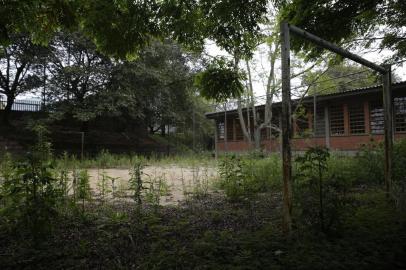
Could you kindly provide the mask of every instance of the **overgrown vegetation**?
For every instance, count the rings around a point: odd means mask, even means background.
[[[65,154],[56,160],[52,153],[51,147],[46,138],[46,129],[40,126],[36,128],[38,142],[26,159],[16,160],[8,154],[3,155],[0,166],[0,266],[4,269],[28,268],[43,269],[80,268],[123,269],[133,268],[146,269],[197,269],[262,269],[266,268],[301,269],[356,269],[387,268],[400,269],[406,266],[405,256],[406,218],[404,210],[405,184],[402,163],[395,162],[395,183],[390,197],[386,196],[383,187],[383,179],[373,167],[364,167],[370,164],[383,164],[382,146],[369,144],[356,156],[339,156],[322,148],[312,148],[295,159],[294,174],[295,228],[291,238],[288,242],[281,232],[281,165],[278,155],[265,156],[256,153],[245,155],[227,155],[219,159],[219,179],[212,183],[203,163],[215,163],[202,158],[189,161],[192,170],[191,179],[182,178],[183,191],[189,198],[177,206],[161,207],[161,198],[171,190],[162,171],[147,175],[145,171],[151,160],[135,156],[131,158],[129,190],[120,187],[118,179],[108,175],[107,169],[112,163],[113,156],[104,151],[92,162],[82,164]],[[97,188],[93,191],[89,184],[89,174],[85,164],[99,165]],[[400,161],[406,157],[405,141],[394,145]]]

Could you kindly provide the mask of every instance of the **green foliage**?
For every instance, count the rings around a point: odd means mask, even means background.
[[[192,77],[194,72],[190,67],[196,60],[195,56],[181,48],[181,46],[173,41],[165,39],[161,41],[157,40],[152,41],[150,45],[139,52],[139,57],[133,61],[126,61],[115,65],[112,75],[111,84],[108,91],[102,95],[102,100],[105,100],[105,104],[111,107],[108,111],[117,115],[121,115],[128,118],[126,125],[134,125],[133,121],[143,121],[149,129],[150,133],[156,133],[162,130],[162,125],[177,125],[179,128],[186,124],[191,128],[191,116],[194,110],[197,114],[204,114],[205,110],[204,104],[202,100],[197,98],[192,87]],[[207,120],[200,117],[198,121],[207,122]]]
[[[371,142],[363,146],[357,155],[355,159],[354,165],[355,167],[354,171],[355,177],[360,183],[379,184],[384,184],[384,145],[380,143]],[[399,182],[404,182],[405,180],[406,170],[404,165],[406,161],[406,140],[402,139],[395,142],[393,152],[394,150],[393,156],[397,158],[393,158],[393,179],[394,183]]]
[[[277,157],[273,157],[262,159],[256,159],[240,157],[233,155],[224,157],[219,163],[220,187],[224,189],[227,197],[231,200],[236,201],[246,199],[251,199],[259,193],[272,191],[274,189],[280,187],[281,171],[281,167],[280,162]]]
[[[357,36],[366,37],[366,40],[360,44],[368,47],[375,41],[374,36],[376,29],[384,27],[384,38],[380,44],[382,48],[388,48],[397,52],[397,57],[404,57],[406,52],[406,43],[404,39],[404,33],[397,30],[405,26],[405,21],[402,19],[406,13],[406,6],[402,0],[389,1],[379,0],[354,1],[350,0],[341,0],[337,1],[331,0],[295,0],[293,1],[278,1],[283,3],[281,20],[286,20],[290,23],[319,36],[331,42],[339,44],[343,41],[350,40]],[[320,55],[322,49],[308,41],[296,38],[292,40],[292,48],[297,51],[304,51],[309,58],[313,58]]]
[[[103,112],[108,110],[105,99],[99,97],[106,91],[106,87],[110,80],[113,65],[110,59],[97,51],[95,44],[80,33],[77,32],[73,33],[58,33],[53,39],[49,45],[49,55],[47,58],[47,67],[52,75],[47,77],[48,100],[56,101],[51,104],[55,113],[50,116],[54,118],[60,119],[73,117],[81,122],[86,122],[95,118]]]
[[[352,89],[367,87],[377,84],[379,81],[379,76],[369,69],[365,67],[345,63],[329,67],[327,71],[324,72],[320,71],[310,71],[305,74],[303,80],[306,85],[315,84],[309,87],[309,95],[320,95],[338,92],[343,92]]]
[[[259,43],[260,39],[262,38],[260,24],[266,21],[264,17],[267,12],[267,7],[268,1],[264,0],[250,1],[242,1],[226,0],[222,1],[210,0],[200,1],[202,13],[204,17],[203,23],[206,28],[203,35],[216,41],[217,45],[224,49],[230,54],[237,57],[251,57],[253,51]]]
[[[36,126],[34,129],[37,135],[37,144],[33,147],[33,151],[29,153],[26,159],[21,162],[14,162],[8,155],[2,165],[2,172],[1,174],[4,178],[1,184],[0,203],[1,207],[2,225],[11,230],[15,230],[21,227],[27,229],[35,240],[39,240],[49,232],[53,221],[58,214],[57,209],[59,203],[60,193],[54,173],[54,165],[51,159],[51,151],[50,144],[46,138],[46,128],[42,126]]]
[[[133,193],[133,200],[137,203],[138,207],[141,207],[142,203],[142,196],[144,187],[143,186],[143,182],[142,177],[143,173],[143,169],[145,166],[145,161],[140,157],[136,157],[133,161],[133,163],[132,167],[130,171],[129,188]]]
[[[234,65],[234,64],[228,61],[224,58],[218,58],[211,63],[207,68],[196,76],[195,81],[195,85],[199,88],[201,96],[207,99],[211,100],[215,100],[217,102],[223,102],[230,98],[237,98],[241,96],[244,91],[244,87],[241,82],[241,81],[245,79],[245,74],[238,70]]]
[[[157,38],[170,37],[195,50],[201,49],[205,38],[209,38],[213,40],[229,52],[238,52],[241,56],[249,53],[255,45],[260,32],[259,24],[267,10],[267,1],[219,1],[206,0],[197,2],[193,0],[181,1],[135,1],[123,0],[119,1],[99,0],[84,1],[80,0],[74,1],[61,0],[56,3],[52,1],[36,1],[21,4],[20,1],[7,1],[1,11],[1,23],[0,42],[4,43],[9,41],[9,35],[18,32],[26,32],[31,34],[37,42],[47,43],[56,31],[65,30],[79,30],[86,34],[97,45],[98,49],[117,58],[134,58],[141,48],[145,47],[153,37]]]
[[[89,184],[90,177],[87,170],[83,169],[78,171],[78,176],[76,188],[76,198],[82,200],[83,206],[84,206],[85,201],[90,199],[91,198],[91,194],[90,183]]]
[[[28,35],[20,34],[17,35],[13,34],[10,38],[10,44],[2,45],[0,41],[0,66],[5,70],[0,72],[0,94],[7,96],[7,103],[4,109],[5,111],[3,120],[5,124],[9,124],[8,113],[10,112],[15,100],[19,95],[32,91],[41,85],[41,81],[35,66],[42,63],[47,51],[42,47],[33,44]],[[2,37],[1,29],[0,31],[0,40]]]
[[[384,183],[384,160],[383,145],[371,142],[363,146],[357,154],[355,161],[356,162],[355,166],[357,170],[355,173],[357,177],[357,181],[361,183],[382,184]]]
[[[167,195],[169,189],[168,185],[166,181],[165,175],[159,175],[157,176],[151,176],[149,177],[149,181],[145,181],[142,183],[146,184],[145,191],[145,198],[146,202],[150,203],[155,206],[159,206],[160,204],[160,200],[162,196]]]
[[[108,195],[113,192],[112,187],[110,187],[110,183],[114,183],[115,178],[108,176],[106,172],[103,169],[103,171],[98,173],[98,181],[97,186],[99,193],[99,197],[102,203],[104,203]]]
[[[344,179],[337,175],[331,174],[328,167],[329,163],[330,154],[327,148],[321,147],[311,147],[306,151],[304,155],[296,158],[298,165],[298,169],[295,180],[295,194],[298,199],[299,213],[300,217],[305,224],[313,226],[317,225],[322,232],[328,232],[340,224],[340,218],[346,209],[347,201],[346,194],[349,187]],[[318,214],[313,210],[318,208]]]

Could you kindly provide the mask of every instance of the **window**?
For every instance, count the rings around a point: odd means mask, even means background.
[[[398,132],[406,132],[406,97],[398,97],[394,99],[395,122],[395,131]]]
[[[269,135],[268,137],[269,132],[269,128],[265,127],[266,128],[262,128],[260,132],[261,138],[261,140],[265,140],[269,139]]]
[[[343,106],[341,105],[330,106],[330,129],[331,135],[343,135],[344,133],[344,115]]]
[[[218,139],[220,140],[224,140],[224,122],[219,122],[217,123]]]
[[[316,111],[316,121],[317,122],[313,123],[315,131],[315,136],[318,137],[324,137],[325,135],[325,108],[323,107],[317,106]]]
[[[365,129],[364,110],[363,103],[359,103],[357,104],[349,104],[348,107],[349,118],[350,130],[350,134],[363,134],[365,133]]]
[[[233,127],[234,129],[233,125],[234,119],[227,119],[227,139],[228,141],[233,140],[234,140],[234,132]]]
[[[383,134],[384,132],[384,113],[383,109],[382,102],[378,101],[372,101],[374,102],[370,102],[370,123],[371,133],[374,134]]]

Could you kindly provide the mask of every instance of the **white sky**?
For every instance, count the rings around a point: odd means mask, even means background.
[[[253,83],[254,91],[256,96],[261,96],[265,95],[265,87],[264,83],[260,78],[259,74],[264,71],[267,73],[269,72],[270,66],[265,52],[261,52],[267,46],[261,46],[263,47],[256,51],[252,60],[251,71],[253,74]],[[386,59],[393,55],[391,51],[386,49],[379,52],[373,52],[365,53],[365,49],[361,48],[355,50],[350,51],[359,55],[372,62],[379,64],[383,62],[385,58]],[[213,57],[219,56],[223,56],[230,57],[230,55],[226,52],[214,44],[214,42],[207,42],[206,49],[207,54]],[[406,80],[406,62],[392,67],[394,69],[394,73],[402,80]],[[292,87],[300,85],[300,79],[293,79],[291,83]],[[280,75],[280,59],[276,64],[276,68]],[[245,69],[245,64],[240,67]],[[293,54],[291,54],[291,59],[293,59]]]
[[[251,62],[251,72],[252,74],[254,91],[256,96],[261,96],[265,95],[265,86],[266,80],[264,80],[264,76],[260,77],[261,74],[268,74],[270,68],[267,53],[267,46],[261,44],[256,52],[255,50],[254,56]],[[350,51],[357,54],[368,60],[379,64],[383,62],[384,59],[390,58],[394,53],[389,50],[365,53],[365,48],[359,48]],[[205,53],[211,57],[222,56],[231,57],[225,51],[220,48],[212,41],[207,41],[206,46]],[[406,62],[396,66],[393,66],[394,72],[401,80],[406,80]],[[19,97],[19,99],[40,99],[38,94],[24,94]],[[300,79],[296,78],[291,81],[292,87],[300,85]],[[276,64],[276,74],[280,74],[280,58]],[[241,68],[245,69],[245,64],[241,63]],[[291,52],[291,60],[294,61],[294,57]],[[373,46],[377,46],[377,44],[373,44]],[[293,70],[292,73],[296,73]]]

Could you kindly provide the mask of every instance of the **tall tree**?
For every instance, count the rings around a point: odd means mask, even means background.
[[[405,29],[406,23],[406,2],[402,0],[394,0],[390,1],[382,0],[365,0],[361,1],[345,0],[293,0],[291,1],[278,1],[283,6],[281,19],[286,20],[297,26],[332,42],[340,44],[344,41],[348,41],[355,38],[360,37],[364,45],[368,46],[374,41],[380,41],[380,48],[388,48],[395,52],[396,58],[402,58],[406,57],[406,33]],[[320,55],[321,49],[308,41],[300,39],[292,39],[292,48],[297,51],[300,50],[305,51],[309,58]]]
[[[0,45],[0,93],[5,95],[7,98],[7,102],[4,111],[3,120],[4,124],[9,125],[9,115],[15,100],[17,96],[35,89],[40,85],[40,79],[35,73],[33,69],[34,65],[38,63],[46,52],[44,48],[33,44],[28,36],[24,35],[12,35],[10,45],[2,46]]]
[[[344,62],[340,64],[330,67],[326,71],[318,70],[311,71],[307,73],[302,77],[302,81],[305,86],[309,86],[308,94],[313,95],[320,95],[338,92],[342,92],[348,90],[358,88],[371,86],[378,83],[380,78],[377,75],[367,68]]]
[[[57,111],[61,116],[68,114],[84,123],[94,118],[100,113],[91,103],[94,99],[93,97],[105,89],[110,80],[111,74],[111,70],[113,65],[109,58],[104,56],[96,50],[96,46],[89,40],[79,33],[68,34],[64,33],[59,33],[50,44],[51,52],[49,59],[48,69],[50,74],[50,78],[48,83],[49,95],[50,100],[57,106]]]
[[[184,53],[180,46],[172,41],[168,40],[152,42],[150,46],[141,51],[138,58],[133,61],[126,61],[117,65],[115,70],[110,88],[116,97],[116,104],[120,104],[117,108],[120,113],[125,113],[134,119],[141,120],[148,126],[151,133],[159,131],[164,132],[165,126],[182,120],[185,116],[190,115],[194,94],[192,86],[192,82],[193,72],[190,65],[194,58],[189,54]]]

